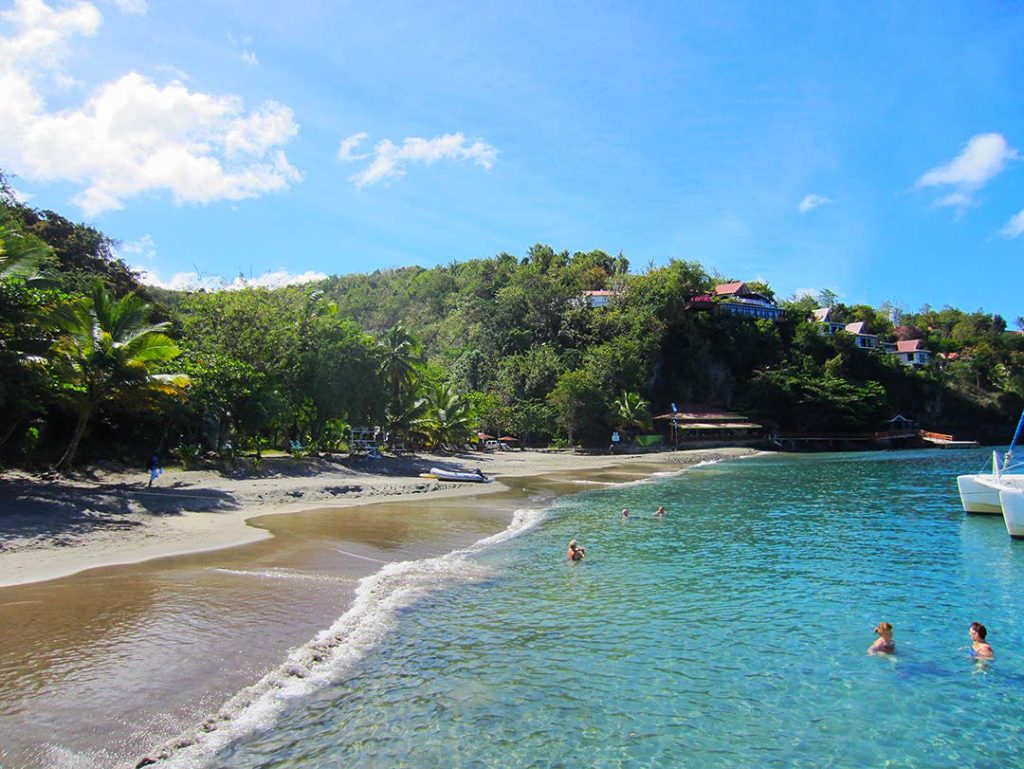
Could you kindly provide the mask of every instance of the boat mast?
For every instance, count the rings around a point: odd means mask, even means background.
[[[1015,432],[1008,449],[1004,457],[1003,466],[1003,471],[1009,468],[1010,463],[1013,456],[1013,450],[1024,429],[1024,411],[1022,411],[1021,417],[1016,428]]]

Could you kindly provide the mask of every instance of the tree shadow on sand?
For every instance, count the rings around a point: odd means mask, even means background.
[[[130,529],[143,524],[137,519],[126,519],[122,516],[137,514],[156,516],[178,515],[185,511],[206,512],[222,512],[238,509],[240,505],[233,494],[212,488],[150,488],[125,484],[91,487],[72,484],[48,484],[29,480],[14,479],[0,481],[0,540],[16,537],[53,537],[70,536],[100,529],[112,530]]]

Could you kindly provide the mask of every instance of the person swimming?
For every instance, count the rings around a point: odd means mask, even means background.
[[[573,539],[569,543],[567,553],[567,560],[575,562],[582,561],[585,557],[585,548],[577,544],[577,540]]]
[[[972,646],[970,652],[971,656],[986,659],[994,659],[994,651],[991,645],[986,641],[987,631],[986,627],[982,624],[977,622],[972,622],[969,628],[969,632],[972,642]]]
[[[882,653],[885,654],[891,654],[895,653],[895,643],[893,637],[893,626],[887,622],[880,622],[873,631],[879,636],[869,648],[866,653],[870,655]]]
[[[654,517],[663,517],[666,513],[664,506],[659,506],[655,513],[654,512]]]
[[[621,513],[622,517],[624,520],[629,518],[630,514],[628,508],[624,508]]]

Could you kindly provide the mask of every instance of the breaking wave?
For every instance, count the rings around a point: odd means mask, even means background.
[[[135,766],[157,765],[163,769],[197,769],[208,766],[219,751],[254,732],[272,726],[282,711],[298,699],[327,685],[343,680],[353,667],[382,643],[393,630],[399,611],[450,585],[483,580],[489,576],[487,570],[469,556],[507,541],[537,526],[546,514],[529,508],[515,511],[509,527],[499,533],[482,539],[470,546],[438,557],[387,564],[376,573],[361,580],[356,589],[353,604],[336,622],[307,643],[292,650],[285,661],[257,682],[232,696],[217,713],[207,718],[194,732],[172,739],[140,760]],[[280,578],[284,575],[255,572],[253,576]]]

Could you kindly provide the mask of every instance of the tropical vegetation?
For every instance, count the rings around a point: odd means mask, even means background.
[[[668,411],[671,403],[706,403],[742,412],[770,427],[793,431],[874,430],[898,412],[927,427],[1001,440],[1024,400],[1024,317],[1013,331],[999,315],[948,308],[845,305],[831,292],[779,301],[785,315],[777,320],[747,318],[689,304],[690,297],[710,294],[724,279],[697,262],[679,260],[633,272],[626,257],[597,250],[573,253],[538,244],[521,256],[507,254],[426,268],[413,267],[339,276],[300,286],[181,292],[146,286],[116,255],[116,243],[93,228],[20,202],[0,176],[0,463],[67,469],[80,461],[110,458],[139,463],[155,451],[173,453],[191,464],[207,454],[228,457],[245,450],[258,458],[266,449],[343,450],[349,426],[380,426],[393,448],[461,449],[481,431],[535,445],[607,446],[612,430],[628,439],[654,429],[653,416]],[[829,305],[837,322],[862,322],[882,340],[920,339],[933,358],[925,367],[911,369],[888,354],[859,349],[852,334],[825,335],[810,312]],[[603,290],[608,306],[592,307],[584,291]],[[751,283],[751,288],[774,300],[770,285]]]

